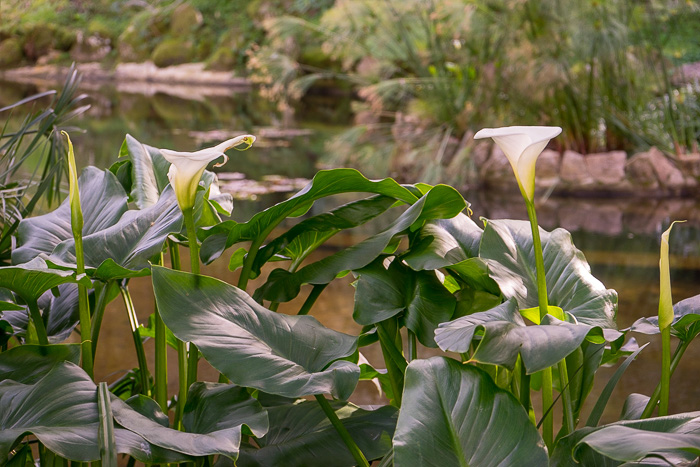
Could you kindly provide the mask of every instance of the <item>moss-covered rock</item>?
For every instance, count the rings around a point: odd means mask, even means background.
[[[43,55],[47,54],[51,50],[53,39],[53,29],[50,25],[44,24],[36,24],[28,27],[24,32],[24,42],[23,47],[24,55],[30,60],[34,61]]]
[[[172,13],[170,19],[170,28],[171,34],[176,35],[188,34],[197,30],[203,24],[203,17],[200,11],[188,3],[183,3],[175,8]]]
[[[21,42],[16,38],[9,38],[0,42],[0,68],[7,68],[19,65],[23,59],[23,55]]]
[[[206,66],[206,70],[221,71],[228,71],[233,70],[236,66],[238,57],[234,50],[230,47],[222,46],[217,48],[208,60]]]
[[[192,60],[194,54],[192,44],[189,42],[178,39],[166,39],[157,46],[152,53],[151,58],[155,65],[159,67],[164,67],[186,63]]]
[[[76,43],[76,36],[75,32],[63,27],[51,24],[37,23],[27,27],[21,32],[24,39],[23,47],[24,55],[30,60],[35,61],[42,56],[47,55],[50,51],[55,50],[62,52],[68,51]]]
[[[119,37],[117,47],[119,59],[124,62],[141,62],[149,59],[157,43],[161,41],[163,36],[167,32],[169,25],[169,17],[161,12],[153,14],[148,10],[144,11],[134,16],[130,23]]]

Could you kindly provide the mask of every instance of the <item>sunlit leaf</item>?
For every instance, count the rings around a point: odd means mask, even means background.
[[[583,255],[574,245],[568,232],[562,228],[549,232],[540,229],[548,294],[549,304],[561,308],[581,323],[608,328],[616,328],[615,319],[617,308],[617,293],[611,289],[606,289],[604,285],[590,273],[590,268]],[[537,285],[533,243],[530,225],[527,221],[501,220],[488,220],[483,233],[479,253],[481,258],[487,261],[491,277],[497,282],[505,298],[515,298],[520,309],[538,306]]]
[[[84,224],[82,235],[86,236],[114,225],[127,209],[126,194],[114,175],[108,171],[102,171],[94,167],[87,167],[81,174],[78,182],[82,201],[81,205]],[[71,218],[69,202],[67,198],[56,210],[44,215],[23,219],[18,229],[18,242],[20,246],[12,252],[12,259],[15,264],[28,262],[42,253],[50,255],[61,242],[73,239],[71,227]]]
[[[462,317],[451,322],[441,324],[437,329],[435,339],[442,350],[460,353],[470,352],[472,342],[479,331],[484,331],[470,360],[478,362],[500,365],[512,370],[519,354],[528,374],[534,373],[554,365],[578,348],[585,338],[597,343],[614,340],[622,336],[619,332],[581,323],[574,324],[558,320],[547,314],[539,326],[526,326],[518,311],[516,300],[512,299],[491,310]]]

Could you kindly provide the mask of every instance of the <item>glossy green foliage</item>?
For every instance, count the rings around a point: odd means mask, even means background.
[[[315,318],[307,316],[290,316],[274,313],[255,302],[244,292],[219,280],[153,266],[153,279],[156,301],[164,321],[176,336],[184,341],[194,342],[207,360],[234,383],[287,397],[293,397],[329,393],[346,400],[355,388],[360,372],[356,364],[340,359],[353,355],[357,346],[357,338],[324,327]]]
[[[242,446],[238,464],[248,466],[262,466],[285,465],[299,467],[313,465],[331,465],[341,467],[350,467],[355,465],[354,460],[331,425],[318,404],[314,401],[299,401],[295,403],[278,405],[267,408],[271,428],[267,435],[256,440],[258,447]],[[334,402],[332,406],[343,423],[368,459],[382,458],[389,450],[396,423],[397,410],[392,407],[387,406],[374,410],[364,410],[350,403]]]
[[[606,289],[602,283],[591,274],[589,266],[580,250],[574,246],[569,233],[561,228],[550,232],[540,229],[546,275],[549,305],[558,306],[571,315],[579,322],[605,328],[616,328],[615,319],[617,308],[617,294],[614,290]],[[529,223],[524,221],[502,220],[489,220],[486,225],[483,233],[478,255],[488,263],[490,275],[498,284],[504,296],[508,298],[513,297],[517,300],[520,310],[537,306],[537,288],[533,244]]]
[[[471,360],[478,362],[498,365],[513,370],[520,355],[528,374],[536,372],[552,366],[572,353],[582,344],[585,339],[598,344],[619,339],[623,335],[616,331],[580,323],[574,324],[558,320],[548,314],[539,326],[527,326],[518,311],[516,301],[511,299],[491,310],[472,314],[447,323],[441,324],[436,332],[436,341],[442,350],[460,353],[469,353],[473,339],[479,334],[480,338],[475,344],[476,348],[471,356]]]
[[[419,465],[440,467],[477,465],[482,466],[547,466],[547,453],[540,435],[528,419],[527,414],[512,395],[498,388],[486,373],[472,366],[465,366],[454,360],[441,357],[412,362],[407,369],[403,403],[393,441],[394,451],[394,465],[398,467]]]

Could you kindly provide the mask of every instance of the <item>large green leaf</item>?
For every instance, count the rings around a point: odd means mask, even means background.
[[[586,465],[616,466],[624,462],[640,461],[648,456],[667,458],[667,465],[676,465],[679,460],[691,461],[700,455],[700,412],[692,412],[641,420],[623,421],[596,428],[583,428],[561,439],[553,452],[551,466],[557,466]]]
[[[76,282],[72,271],[67,271],[50,268],[42,257],[36,257],[30,261],[17,266],[0,267],[0,287],[8,289],[14,292],[26,301],[35,301],[39,299],[43,293],[62,284]]]
[[[33,434],[51,451],[69,460],[94,461],[100,458],[98,435],[99,408],[96,385],[81,368],[72,363],[64,362],[58,364],[33,384],[24,384],[9,380],[0,381],[0,463],[5,463],[10,450],[27,434]],[[236,428],[233,421],[225,421],[224,425],[208,422],[201,425],[204,429],[199,433],[187,433],[168,428],[136,410],[113,394],[110,403],[114,419],[119,425],[115,424],[114,435],[117,452],[130,454],[140,461],[160,463],[193,460],[197,457],[219,454],[235,459],[240,441],[241,425],[246,422],[239,415]],[[217,415],[223,420],[228,414],[220,411]],[[251,418],[255,421],[260,417],[252,413]]]
[[[442,284],[433,271],[415,271],[403,265],[400,260],[395,259],[387,269],[378,261],[355,272],[357,277],[353,318],[361,325],[375,324],[403,312],[401,318],[407,328],[414,332],[422,344],[431,347],[435,347],[434,333],[438,325],[451,319],[456,305],[456,299]]]
[[[305,401],[292,404],[281,405],[267,408],[270,421],[270,431],[264,437],[255,439],[258,448],[248,445],[241,448],[238,465],[253,467],[274,466],[301,467],[315,465],[340,467],[357,465],[355,461],[335,429],[330,423],[319,405],[316,401]],[[370,460],[382,457],[389,451],[396,422],[397,410],[389,405],[376,410],[370,411],[361,409],[353,404],[336,402],[330,404],[366,458]]]
[[[548,314],[539,326],[527,326],[518,311],[518,306],[514,298],[490,310],[469,315],[439,326],[436,332],[435,340],[442,350],[463,353],[470,352],[472,342],[479,331],[484,331],[476,349],[470,359],[477,362],[500,365],[513,370],[519,354],[529,375],[554,365],[577,349],[586,338],[596,343],[618,339],[622,334],[614,330],[602,328],[581,323],[576,324],[560,321]]]
[[[424,467],[475,466],[546,466],[548,461],[545,446],[539,434],[522,407],[511,394],[497,387],[486,373],[470,365],[463,365],[454,360],[440,357],[424,360],[414,360],[407,368],[402,406],[399,416],[393,441],[394,453],[394,464],[398,467],[419,465]]]
[[[162,155],[159,149],[141,143],[127,133],[119,154],[120,160],[126,159],[130,161],[126,170],[130,169],[131,177],[130,196],[140,210],[156,204],[162,191],[169,182],[167,175],[170,164]]]
[[[372,193],[388,196],[400,201],[411,204],[418,199],[409,189],[400,185],[390,178],[377,181],[369,180],[353,169],[341,168],[343,169],[323,170],[318,172],[307,186],[290,198],[258,213],[245,223],[237,223],[233,221],[226,221],[210,229],[201,232],[204,239],[200,255],[203,261],[208,263],[220,256],[223,251],[237,242],[255,240],[262,242],[277,224],[288,217],[296,217],[306,212],[317,199],[337,194],[351,192],[359,192]]]
[[[301,284],[327,284],[343,271],[356,270],[366,266],[377,258],[387,247],[395,236],[414,226],[418,226],[423,222],[438,218],[447,218],[457,215],[466,207],[466,203],[460,194],[450,187],[438,184],[411,206],[386,229],[361,242],[355,244],[335,254],[305,266],[293,274],[286,274],[280,273],[270,278],[266,284],[261,288],[262,298],[277,302],[289,300],[295,296],[288,291],[298,291]]]
[[[269,428],[268,415],[258,401],[250,396],[246,388],[228,384],[196,382],[189,389],[186,405],[184,409],[183,423],[187,431],[193,433],[207,433],[224,430],[234,430],[231,434],[240,433],[240,426],[245,422],[245,431],[257,437],[265,436]]]
[[[241,425],[245,422],[239,421],[233,426],[220,427],[215,425],[206,425],[211,431],[200,433],[188,433],[168,428],[134,410],[122,400],[113,395],[112,400],[112,409],[115,421],[122,427],[137,434],[150,443],[170,451],[188,456],[197,457],[220,454],[234,459],[238,456],[241,434]],[[226,416],[220,412],[219,416]]]
[[[9,380],[30,385],[40,379],[57,364],[66,361],[78,364],[80,360],[80,344],[69,344],[67,345],[23,345],[14,347],[0,354],[0,381]]]
[[[395,202],[394,198],[383,196],[376,196],[364,199],[346,204],[335,209],[307,219],[296,225],[260,249],[253,264],[253,270],[257,276],[263,265],[277,254],[281,253],[286,257],[292,260],[303,258],[311,250],[341,230],[355,227],[365,223],[389,209]]]
[[[82,172],[78,182],[84,223],[82,235],[86,236],[104,229],[114,224],[127,211],[127,197],[122,187],[114,175],[108,171],[102,171],[94,167],[87,167]],[[47,214],[22,220],[18,229],[18,241],[20,246],[12,252],[12,259],[15,264],[25,263],[36,257],[41,253],[51,254],[61,242],[73,239],[71,227],[70,208],[67,197],[59,208]]]
[[[617,293],[611,289],[606,289],[602,283],[591,274],[589,266],[580,250],[576,249],[571,239],[571,235],[564,229],[556,229],[550,233],[540,229],[549,302],[549,305],[558,306],[581,323],[608,328],[616,328],[615,321],[617,306]],[[515,297],[521,310],[538,306],[537,285],[533,243],[530,225],[527,221],[501,220],[489,220],[484,230],[479,251],[480,257],[487,261],[491,276],[498,284],[504,296],[508,298]]]
[[[0,464],[6,463],[9,450],[27,434],[33,434],[49,449],[55,453],[70,460],[86,461],[99,460],[99,453],[97,441],[98,421],[96,386],[80,368],[70,363],[64,363],[56,366],[34,384],[29,385],[6,380],[0,383]]]
[[[453,218],[434,220],[426,223],[420,231],[415,245],[403,258],[409,266],[416,270],[431,269],[437,269],[458,263],[477,256],[482,233],[482,229],[463,212]]]
[[[122,278],[146,274],[150,259],[160,253],[169,234],[181,232],[183,219],[172,188],[167,187],[155,204],[144,209],[127,211],[116,224],[84,236],[83,241],[86,267],[96,269],[92,274],[94,278],[100,279],[104,281],[117,278]],[[75,243],[71,238],[55,248],[52,260],[57,258],[64,264],[75,264]]]
[[[356,386],[360,371],[355,364],[340,359],[353,354],[357,347],[357,338],[327,329],[311,316],[287,316],[267,310],[241,290],[217,279],[180,272],[153,266],[153,284],[157,304],[164,321],[177,337],[184,341],[194,342],[207,360],[235,384],[289,397],[329,393],[341,399],[347,399]]]

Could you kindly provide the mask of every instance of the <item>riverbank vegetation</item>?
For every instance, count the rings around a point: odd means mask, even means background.
[[[509,124],[516,115],[519,122],[561,125],[564,131],[555,148],[585,154],[615,150],[638,151],[656,147],[673,159],[681,154],[696,152],[700,133],[700,105],[696,70],[679,66],[696,60],[700,53],[694,27],[700,20],[700,11],[692,2],[662,1],[564,2],[560,0],[514,1],[348,1],[258,0],[241,5],[206,0],[135,2],[40,0],[3,2],[0,56],[4,66],[92,59],[109,66],[119,62],[152,60],[158,67],[203,60],[211,70],[230,70],[257,83],[262,93],[283,109],[296,108],[307,93],[349,93],[355,97],[354,110],[358,125],[330,141],[327,165],[379,166],[377,172],[459,183],[476,157],[469,136],[480,127]]]

